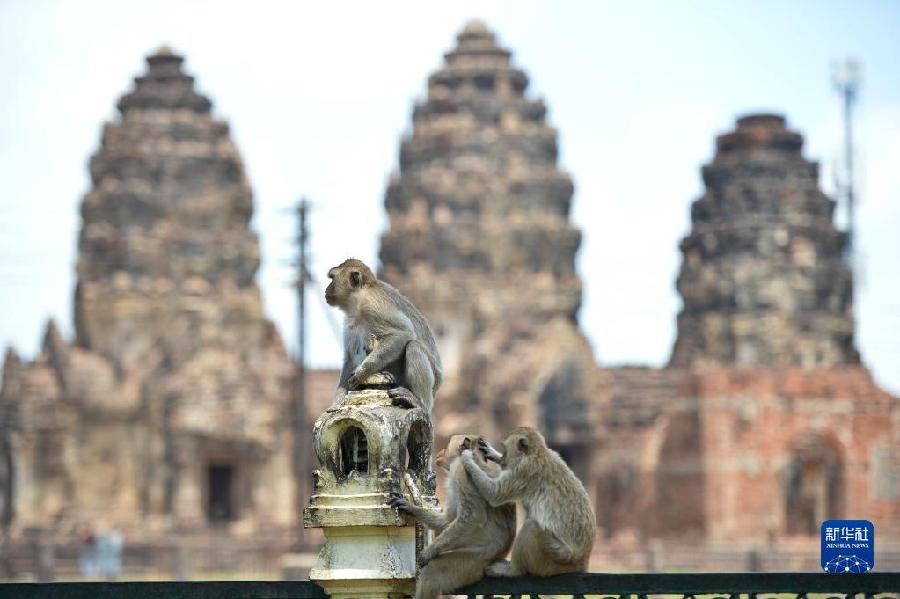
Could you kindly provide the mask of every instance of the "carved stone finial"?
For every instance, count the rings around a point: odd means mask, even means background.
[[[321,467],[315,474],[315,489],[304,514],[304,527],[323,528],[326,540],[316,564],[310,572],[310,578],[321,584],[331,596],[358,597],[383,597],[414,592],[416,550],[424,544],[424,530],[388,504],[389,495],[415,489],[420,505],[436,508],[435,477],[430,467],[433,434],[429,414],[420,408],[411,409],[395,406],[387,391],[396,384],[390,373],[372,374],[359,389],[348,392],[344,405],[321,415],[313,427],[314,445]]]

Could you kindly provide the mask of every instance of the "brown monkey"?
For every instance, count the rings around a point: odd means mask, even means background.
[[[515,536],[516,512],[514,503],[493,507],[484,500],[474,486],[460,458],[460,451],[474,449],[473,465],[492,476],[499,475],[499,466],[488,461],[489,452],[478,448],[475,436],[458,435],[451,438],[447,450],[441,450],[434,465],[447,469],[448,473],[446,484],[447,495],[443,514],[437,514],[413,505],[398,495],[390,499],[391,505],[410,515],[439,533],[422,552],[419,558],[420,569],[416,587],[416,599],[432,599],[465,585],[478,581],[484,576],[486,567],[507,554]]]
[[[473,451],[463,451],[462,461],[474,485],[489,504],[497,506],[516,500],[521,501],[525,512],[525,520],[513,544],[510,562],[503,561],[493,564],[486,572],[491,575],[504,576],[532,575],[545,576],[568,572],[581,572],[586,570],[595,537],[596,523],[590,500],[582,484],[556,452],[548,448],[542,434],[529,427],[519,427],[503,441],[504,450],[501,461],[501,471],[498,477],[488,476],[480,466]],[[493,451],[486,442],[480,441],[478,446],[488,446],[482,451]]]
[[[332,408],[338,407],[344,403],[347,391],[357,388],[369,375],[384,370],[392,373],[399,386],[389,390],[390,396],[398,403],[407,407],[420,407],[431,413],[434,397],[442,381],[442,369],[433,334],[425,318],[411,302],[390,285],[378,279],[364,263],[355,259],[349,259],[327,272],[331,281],[324,294],[328,304],[340,308],[345,314],[343,365]]]

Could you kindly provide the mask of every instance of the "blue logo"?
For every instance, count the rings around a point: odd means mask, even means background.
[[[821,526],[821,564],[824,571],[833,574],[842,574],[865,573],[870,572],[874,567],[874,549],[875,533],[873,524],[867,520],[826,520]]]

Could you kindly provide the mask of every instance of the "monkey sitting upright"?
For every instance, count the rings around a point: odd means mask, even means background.
[[[406,407],[419,407],[431,414],[435,394],[442,383],[442,368],[433,334],[425,318],[406,297],[390,285],[378,279],[364,263],[355,259],[349,259],[327,272],[331,282],[326,288],[325,297],[328,304],[339,308],[345,313],[343,366],[331,410],[344,404],[347,391],[357,388],[370,375],[385,369],[392,374],[399,386],[387,391],[394,401]]]
[[[391,497],[391,505],[412,516],[440,534],[421,552],[419,559],[420,570],[416,586],[416,599],[434,599],[440,595],[479,580],[484,576],[486,567],[505,556],[512,545],[516,526],[516,509],[514,503],[493,507],[487,503],[474,486],[460,458],[460,451],[475,449],[473,461],[476,468],[493,476],[499,475],[499,466],[488,461],[490,457],[488,450],[479,448],[473,436],[458,435],[451,438],[448,448],[439,453],[434,465],[447,469],[446,500],[442,514],[437,514],[413,505],[397,495]]]
[[[491,575],[504,576],[532,575],[545,576],[569,572],[581,572],[586,570],[595,538],[596,522],[589,497],[580,481],[555,451],[548,448],[542,434],[529,427],[519,427],[504,440],[500,474],[496,477],[488,476],[481,467],[473,451],[463,451],[462,461],[474,485],[489,504],[499,506],[517,500],[523,504],[525,519],[512,547],[510,562],[502,561],[491,565],[486,572]],[[497,453],[485,441],[479,441],[479,450]]]

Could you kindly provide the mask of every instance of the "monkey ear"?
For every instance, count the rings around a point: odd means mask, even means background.
[[[360,272],[356,271],[351,271],[350,276],[350,282],[352,287],[356,288],[360,286],[361,282],[361,276]]]
[[[527,453],[529,449],[529,440],[525,437],[520,437],[517,441],[517,447],[521,453]]]

